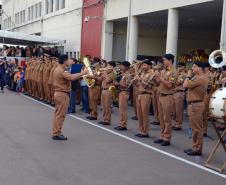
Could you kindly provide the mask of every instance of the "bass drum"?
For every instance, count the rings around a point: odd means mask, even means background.
[[[212,94],[209,105],[210,112],[210,116],[218,120],[219,122],[224,123],[225,123],[226,119],[226,88],[221,88],[217,90]]]

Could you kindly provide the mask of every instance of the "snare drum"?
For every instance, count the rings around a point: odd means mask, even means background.
[[[211,117],[218,119],[216,120],[220,120],[224,121],[226,118],[226,88],[222,88],[217,90],[212,94],[209,105],[210,113]]]

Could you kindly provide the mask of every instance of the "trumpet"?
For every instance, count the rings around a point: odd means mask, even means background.
[[[94,71],[95,74],[99,76],[104,73],[109,73],[113,71],[113,68],[109,68],[111,67],[107,68],[100,68]]]

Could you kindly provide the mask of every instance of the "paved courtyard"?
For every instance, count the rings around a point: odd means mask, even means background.
[[[97,122],[90,122],[85,120],[86,114],[79,111],[80,107],[77,107],[77,113],[72,115],[68,115],[65,122],[64,134],[70,138],[67,142],[52,141],[50,137],[53,113],[53,108],[40,103],[28,97],[6,91],[6,93],[0,95],[0,144],[1,148],[0,169],[0,185],[104,185],[226,185],[226,174],[221,175],[202,166],[207,158],[212,147],[217,142],[216,135],[210,125],[209,138],[205,138],[204,149],[204,155],[199,158],[186,156],[182,151],[190,146],[191,140],[188,138],[187,129],[188,124],[186,120],[182,131],[173,132],[172,146],[164,148],[153,143],[154,139],[158,138],[160,127],[151,125],[150,133],[151,137],[147,139],[138,139],[134,137],[138,127],[138,122],[129,119],[128,131],[122,133],[113,131],[119,120],[117,107],[113,109],[112,126],[104,127],[98,125]],[[222,164],[226,159],[225,153],[221,149],[216,155],[215,165]],[[129,109],[129,117],[133,117],[131,106]]]

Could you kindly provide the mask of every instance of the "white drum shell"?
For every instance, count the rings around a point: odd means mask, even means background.
[[[226,88],[222,88],[217,90],[212,94],[209,105],[210,111],[211,116],[215,118],[222,119],[226,117]]]

